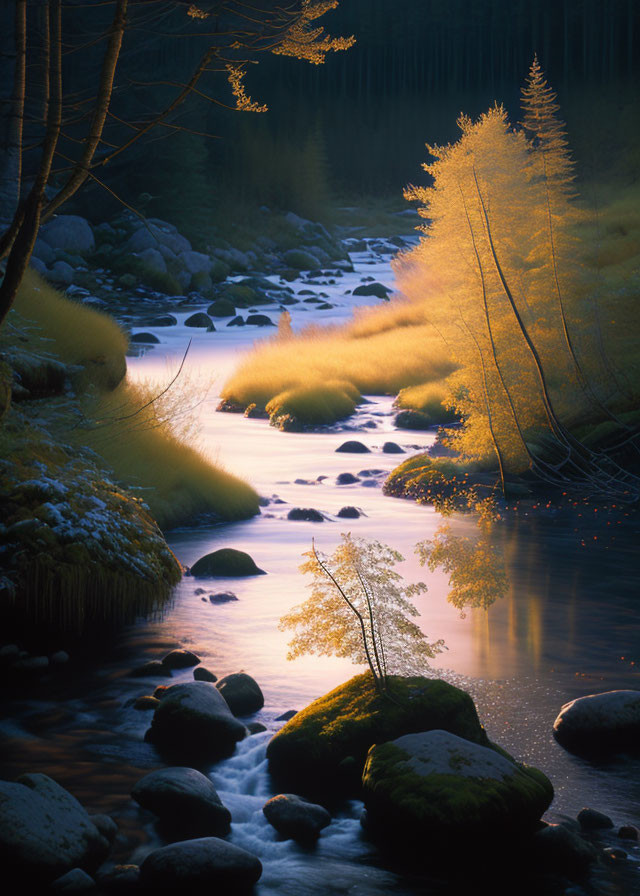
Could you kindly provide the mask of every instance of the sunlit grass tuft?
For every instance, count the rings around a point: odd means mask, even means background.
[[[415,386],[406,387],[399,392],[395,403],[399,408],[416,410],[430,417],[434,423],[443,423],[452,422],[458,419],[456,412],[446,407],[445,402],[450,389],[444,381],[425,383]]]
[[[277,424],[280,418],[287,416],[294,418],[298,423],[306,425],[315,425],[335,422],[351,415],[362,398],[359,392],[351,383],[336,381],[329,381],[325,383],[298,387],[281,392],[267,403],[266,408],[273,422]]]
[[[394,394],[407,385],[415,385],[433,380],[440,381],[455,369],[447,347],[434,329],[425,319],[423,312],[399,301],[359,314],[345,327],[310,327],[287,340],[272,340],[258,343],[223,388],[224,399],[247,405],[253,402],[264,408],[274,397],[290,390],[317,390],[317,394],[335,392],[335,381],[349,384],[361,394]]]

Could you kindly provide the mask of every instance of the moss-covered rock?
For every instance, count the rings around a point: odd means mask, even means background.
[[[541,817],[553,800],[553,788],[546,776],[539,770],[515,763],[494,749],[471,742],[447,731],[432,730],[408,735],[370,748],[363,775],[363,788],[367,817],[367,829],[377,837],[409,844],[419,841],[433,849],[467,837],[475,841],[495,841],[496,836],[515,836],[534,831]]]
[[[266,574],[263,570],[259,569],[249,554],[230,548],[223,548],[203,556],[191,567],[190,572],[192,576],[201,578],[214,577],[242,577]]]
[[[498,474],[479,462],[467,461],[463,462],[456,459],[444,457],[432,457],[428,452],[411,456],[391,472],[383,487],[384,494],[399,497],[409,497],[424,503],[432,502],[465,493],[469,486],[478,485],[494,486],[497,480]]]
[[[389,681],[389,696],[381,696],[376,689],[371,674],[365,673],[353,678],[317,700],[295,715],[271,740],[267,749],[270,770],[282,786],[308,793],[316,793],[326,788],[344,792],[355,792],[359,789],[361,775],[369,748],[405,734],[443,728],[477,744],[488,745],[489,741],[479,721],[473,700],[467,693],[441,680],[424,678],[392,676]]]

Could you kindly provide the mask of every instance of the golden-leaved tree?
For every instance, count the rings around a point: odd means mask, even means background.
[[[558,485],[569,479],[587,480],[608,492],[622,492],[639,484],[614,461],[585,447],[572,432],[584,419],[611,418],[586,367],[572,333],[588,334],[593,328],[583,310],[584,286],[577,263],[579,251],[575,234],[580,215],[572,200],[573,169],[554,94],[547,85],[535,60],[523,95],[524,129],[513,128],[503,107],[496,105],[475,122],[465,115],[459,117],[460,139],[451,145],[427,147],[434,160],[423,166],[432,179],[431,186],[409,187],[405,196],[420,203],[419,212],[427,220],[419,246],[398,257],[394,267],[402,293],[426,307],[431,320],[451,345],[460,368],[451,379],[450,403],[461,413],[465,423],[453,441],[463,455],[472,458],[495,457],[503,483],[508,474],[529,469]]]

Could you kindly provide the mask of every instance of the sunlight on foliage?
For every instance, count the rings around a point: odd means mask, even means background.
[[[293,659],[306,653],[344,657],[357,664],[367,663],[379,690],[385,690],[388,675],[395,674],[408,675],[423,672],[430,660],[444,649],[444,641],[429,642],[419,626],[408,618],[419,615],[411,599],[426,590],[424,583],[406,584],[393,567],[404,559],[398,552],[375,540],[368,541],[343,534],[341,543],[329,558],[314,548],[303,555],[309,559],[299,569],[312,577],[311,596],[307,601],[283,616],[280,622],[280,629],[294,629],[296,633],[290,644],[288,659]]]

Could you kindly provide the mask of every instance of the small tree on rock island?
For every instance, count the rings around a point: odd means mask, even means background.
[[[368,665],[378,691],[385,694],[390,674],[419,674],[424,672],[429,660],[445,649],[443,640],[429,642],[419,626],[408,617],[417,616],[418,612],[410,598],[427,590],[424,583],[406,584],[393,567],[404,559],[397,551],[378,541],[353,538],[350,533],[342,535],[342,542],[329,558],[317,551],[314,542],[311,550],[304,554],[308,559],[299,569],[312,577],[310,598],[281,618],[280,629],[296,629],[287,658],[292,660],[306,653],[337,656],[350,659],[354,663]]]

